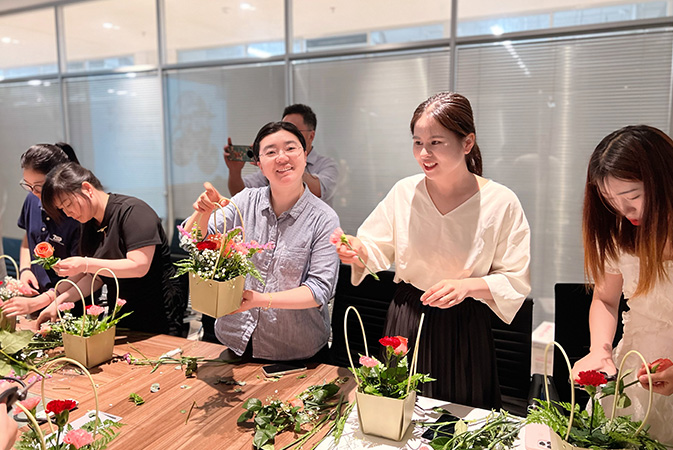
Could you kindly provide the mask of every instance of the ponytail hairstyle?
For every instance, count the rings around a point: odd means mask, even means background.
[[[432,96],[418,106],[413,114],[410,125],[411,133],[414,134],[414,129],[417,122],[421,117],[426,112],[445,128],[455,134],[462,139],[471,133],[475,135],[475,142],[470,152],[465,155],[466,164],[469,172],[481,176],[483,171],[481,153],[476,141],[476,133],[472,109],[469,100],[465,97],[457,93],[451,92],[441,92]]]
[[[30,147],[27,151],[23,153],[20,160],[22,169],[29,169],[44,175],[46,175],[50,170],[59,165],[71,161],[77,161],[74,151],[69,144],[61,143],[55,144],[37,144]]]

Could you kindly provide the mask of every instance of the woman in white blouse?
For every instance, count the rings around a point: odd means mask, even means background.
[[[467,98],[455,93],[445,92],[434,95],[417,107],[412,118],[413,154],[424,172],[399,181],[359,228],[357,237],[347,236],[354,251],[341,244],[337,249],[342,262],[353,265],[352,283],[358,285],[367,274],[357,255],[374,271],[385,270],[395,264],[395,281],[400,284],[387,313],[385,335],[399,335],[415,339],[421,312],[427,313],[420,345],[418,372],[429,374],[438,381],[424,384],[423,395],[463,404],[486,408],[499,407],[501,402],[491,327],[491,310],[507,323],[511,322],[530,290],[529,264],[530,252],[529,227],[522,208],[515,194],[504,186],[482,177],[481,155],[477,145],[471,106]]]

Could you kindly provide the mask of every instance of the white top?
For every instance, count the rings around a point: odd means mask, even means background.
[[[673,279],[666,280],[658,280],[651,291],[645,295],[637,297],[633,296],[639,279],[639,257],[627,254],[622,254],[617,264],[608,264],[605,272],[622,274],[623,280],[623,292],[631,311],[623,313],[624,335],[613,353],[613,360],[618,368],[624,355],[630,350],[638,350],[650,363],[659,358],[673,359]],[[664,443],[673,443],[673,396],[665,396],[654,393],[652,408],[647,424],[651,426],[650,435]],[[626,388],[626,393],[632,401],[632,405],[628,408],[617,410],[619,415],[632,414],[635,420],[642,420],[648,405],[649,392],[638,385]],[[631,355],[625,364],[624,370],[631,370],[635,373],[642,365],[642,361],[635,355]],[[665,261],[667,272],[673,278],[673,261]],[[633,374],[625,380],[630,383],[634,379]],[[611,414],[611,409],[605,409],[607,414]],[[611,408],[611,402],[604,405]]]
[[[318,154],[314,148],[307,157],[306,171],[311,174],[319,178],[321,190],[321,195],[320,199],[331,206],[334,197],[338,179],[338,166],[336,161],[329,157]],[[264,187],[269,185],[268,180],[260,170],[254,173],[243,177],[244,184],[246,188],[255,187]]]
[[[494,302],[486,302],[503,321],[510,323],[531,289],[529,269],[530,251],[530,229],[519,200],[509,188],[490,180],[480,190],[458,207],[443,216],[437,209],[426,190],[425,175],[419,174],[400,180],[359,228],[357,235],[366,247],[369,257],[367,264],[374,271],[384,270],[395,264],[395,282],[404,281],[424,291],[443,279],[459,279],[480,277],[485,280],[494,298]],[[366,275],[366,270],[354,268],[352,275],[353,285],[359,284]]]

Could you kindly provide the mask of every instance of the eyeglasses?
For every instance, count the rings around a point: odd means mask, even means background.
[[[266,158],[274,158],[278,156],[283,153],[287,156],[293,156],[297,154],[302,148],[291,146],[284,149],[270,149],[263,153],[260,153],[260,156]]]
[[[24,189],[35,194],[40,194],[42,190],[43,185],[42,184],[36,185],[30,185],[30,184],[23,181],[18,184]]]

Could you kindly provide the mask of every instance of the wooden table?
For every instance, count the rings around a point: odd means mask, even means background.
[[[164,450],[189,448],[202,450],[221,449],[252,449],[253,430],[251,422],[237,426],[237,419],[244,410],[241,405],[249,398],[256,397],[266,403],[268,396],[288,401],[310,386],[324,383],[339,377],[349,377],[348,382],[342,386],[342,391],[354,397],[355,382],[349,369],[326,365],[310,366],[306,373],[285,375],[275,382],[264,378],[260,364],[248,363],[229,364],[201,363],[195,378],[185,378],[184,370],[176,369],[177,365],[163,365],[152,374],[150,366],[130,365],[122,360],[102,364],[90,371],[98,387],[99,404],[101,411],[122,417],[120,435],[108,446],[110,450],[160,449]],[[136,349],[150,359],[157,359],[161,355],[176,348],[182,348],[184,356],[201,356],[209,359],[230,358],[232,354],[220,345],[164,335],[153,336],[123,335],[123,331],[117,331],[115,354],[120,356],[129,352],[134,358],[142,358]],[[54,399],[74,398],[80,402],[78,409],[71,414],[71,421],[81,417],[86,411],[94,409],[94,397],[88,378],[69,367],[56,373],[45,384],[47,397]],[[277,449],[297,438],[292,432],[284,432],[275,439]],[[138,407],[129,400],[129,393],[138,393],[146,402]],[[216,382],[224,376],[246,383],[240,386]],[[149,391],[152,383],[160,383],[160,390],[154,394]],[[187,415],[194,402],[196,403],[186,423]]]

